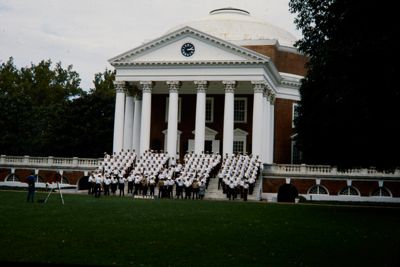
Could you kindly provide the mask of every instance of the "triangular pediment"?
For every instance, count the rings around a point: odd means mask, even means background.
[[[205,136],[216,136],[214,135],[218,134],[218,132],[206,126],[205,129]],[[192,133],[195,134],[195,130],[193,130]]]
[[[257,63],[268,62],[269,58],[251,50],[241,47],[199,31],[190,27],[183,27],[183,28],[163,36],[122,54],[109,60],[110,64],[115,66],[122,65],[162,64],[169,63],[197,64],[202,62],[211,63],[231,62],[246,63]],[[186,44],[192,44],[187,49],[186,53],[182,52],[182,47]]]
[[[247,136],[248,134],[249,133],[239,128],[236,128],[234,131],[234,136]]]

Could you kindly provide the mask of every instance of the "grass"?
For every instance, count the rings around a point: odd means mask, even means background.
[[[114,266],[306,266],[400,266],[400,207],[383,207],[292,204],[268,204],[264,202],[243,202],[180,200],[153,200],[133,199],[129,197],[102,197],[97,199],[87,195],[64,194],[65,205],[62,205],[58,194],[52,194],[47,203],[26,203],[26,192],[0,191],[0,262],[9,264],[39,263],[45,266],[61,265]],[[34,198],[43,200],[47,194],[38,192]]]

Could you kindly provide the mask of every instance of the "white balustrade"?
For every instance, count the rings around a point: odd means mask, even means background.
[[[398,168],[392,172],[380,172],[374,168],[364,169],[359,168],[338,170],[336,167],[332,167],[327,165],[307,165],[303,164],[299,165],[293,164],[273,164],[268,166],[267,164],[264,172],[267,176],[268,174],[291,175],[307,175],[318,176],[318,175],[335,177],[336,176],[349,176],[372,177],[400,177],[400,169]]]
[[[92,159],[94,158],[81,158],[73,157],[75,158],[57,157],[40,157],[18,156],[11,156],[1,155],[0,166],[6,167],[21,166],[40,168],[55,167],[80,168],[96,168],[99,164],[102,159],[100,158]]]

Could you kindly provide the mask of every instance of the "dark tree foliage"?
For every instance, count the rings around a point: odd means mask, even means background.
[[[297,15],[295,22],[298,28],[302,30],[304,38],[294,44],[300,51],[309,56],[308,72],[300,89],[301,100],[297,111],[299,115],[296,124],[298,148],[302,151],[304,164],[332,164],[340,168],[373,166],[384,169],[391,169],[400,165],[400,133],[399,129],[400,121],[400,91],[396,80],[400,76],[399,65],[399,56],[396,40],[400,33],[396,22],[397,14],[394,1],[375,2],[354,0],[291,0],[289,4],[291,12]]]
[[[69,151],[67,147],[63,150],[70,155],[78,155],[81,157],[102,157],[104,152],[112,153],[114,120],[115,102],[115,94],[113,82],[115,79],[115,71],[106,70],[102,73],[97,73],[94,80],[95,88],[90,90],[90,92],[83,95],[79,98],[70,103],[68,110],[64,117],[69,131],[62,136],[66,139],[73,137],[74,145],[75,150]],[[59,144],[64,144],[64,140],[59,140]]]
[[[0,68],[0,154],[12,155],[86,157],[101,157],[104,151],[110,151],[111,149],[114,108],[113,85],[114,73],[108,70],[103,73],[96,74],[95,88],[88,93],[84,92],[80,87],[80,79],[78,73],[73,70],[71,65],[65,69],[58,62],[53,69],[51,60],[38,62],[37,66],[33,64],[29,67],[17,69],[11,57],[7,62],[1,63]]]

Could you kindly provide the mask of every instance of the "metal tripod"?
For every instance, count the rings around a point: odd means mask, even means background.
[[[49,198],[52,192],[53,192],[57,187],[60,194],[60,197],[63,205],[64,205],[64,201],[61,189],[59,183],[60,182],[57,182],[57,186],[55,189],[54,185],[50,190],[50,191],[45,200],[44,203],[47,203],[47,201]]]

